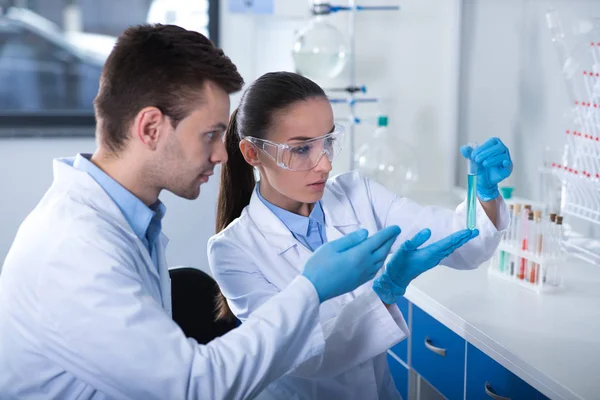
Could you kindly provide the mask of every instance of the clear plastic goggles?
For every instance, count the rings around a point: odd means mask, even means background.
[[[311,139],[289,144],[278,143],[271,141],[248,136],[244,138],[270,157],[276,162],[279,167],[293,171],[305,171],[314,168],[325,154],[331,163],[334,157],[341,149],[344,137],[344,127],[335,123],[332,133]]]

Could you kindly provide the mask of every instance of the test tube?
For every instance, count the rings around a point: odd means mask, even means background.
[[[511,246],[518,246],[520,242],[519,237],[520,215],[521,217],[521,204],[517,202],[514,206],[514,209],[511,224],[512,222],[511,237]]]
[[[520,228],[521,204],[517,202],[514,206],[511,224],[510,235],[510,245],[515,248],[519,248],[520,240]],[[514,254],[510,256],[510,263],[509,268],[506,269],[510,276],[514,276],[515,274],[518,257]]]
[[[556,220],[556,249],[555,249],[557,256],[562,252],[563,244],[562,240],[563,238],[563,216],[561,216],[557,215]]]
[[[555,242],[555,256],[559,257],[562,252],[562,248],[563,244],[562,242],[563,232],[563,217],[558,215],[557,214],[556,219],[554,238]],[[553,275],[551,278],[553,284],[558,284],[559,281],[558,276],[558,269],[555,264],[552,271]],[[546,277],[544,277],[544,281],[546,281]]]
[[[508,273],[510,266],[510,255],[501,249],[499,252],[499,268],[500,272]],[[514,206],[512,203],[509,207],[510,210],[509,213],[511,220],[508,231],[503,235],[501,240],[505,243],[510,243],[510,235],[512,231],[513,216],[514,210]],[[507,258],[509,259],[507,264]]]
[[[555,255],[554,254],[556,247],[555,239],[554,235],[556,222],[556,216],[558,215],[552,212],[549,216],[549,221],[547,221],[545,229],[546,233],[547,243],[546,249],[544,250],[544,254],[551,257]]]
[[[528,252],[529,240],[529,229],[533,222],[533,213],[531,212],[528,214],[524,212],[523,214],[528,216],[524,218],[522,228],[521,248],[524,252]],[[517,278],[521,280],[525,279],[527,269],[528,261],[526,257],[521,257],[520,262]]]
[[[545,244],[543,250],[543,255],[549,259],[553,264],[555,261],[551,259],[559,253],[557,252],[558,242],[556,236],[556,220],[557,214],[551,213],[544,229],[544,238]],[[547,283],[547,275],[550,264],[546,262],[546,265],[543,270],[542,282]]]
[[[541,256],[543,247],[543,233],[541,219],[542,215],[541,211],[534,211],[534,221],[533,236],[534,240],[533,245],[533,253],[537,256]],[[540,267],[538,263],[533,262],[530,267],[529,276],[529,283],[537,283]]]
[[[535,228],[536,238],[535,252],[537,256],[542,256],[543,248],[543,232],[542,215],[542,211],[536,210],[534,213]]]
[[[473,230],[476,226],[476,204],[477,198],[476,194],[477,176],[477,165],[474,160],[468,158],[467,163],[467,218],[466,225],[467,223],[467,228]],[[474,151],[477,147],[477,143],[469,143],[469,145]]]
[[[521,221],[520,219],[521,227],[520,225],[521,231],[521,235],[523,235],[523,231],[522,229],[527,223],[529,215],[530,212],[531,214],[531,205],[524,205],[523,211],[521,215]],[[519,240],[519,246],[521,246],[523,237],[522,239],[522,236]]]
[[[506,255],[505,251],[501,250],[499,252],[499,271],[501,272],[505,272]]]
[[[532,207],[530,204],[526,204],[523,206],[522,221],[528,221],[529,219],[529,214],[532,213]],[[528,227],[528,232],[529,234],[530,230]]]
[[[515,205],[510,203],[509,207],[509,211],[510,223],[508,231],[504,237],[503,235],[503,240],[507,242],[508,242],[509,245],[512,238],[512,233],[514,221],[514,213]]]

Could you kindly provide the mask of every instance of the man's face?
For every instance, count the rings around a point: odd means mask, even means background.
[[[173,129],[169,132],[161,150],[161,161],[156,172],[162,176],[162,187],[180,197],[188,199],[196,199],[200,193],[200,185],[207,182],[214,169],[215,165],[225,163],[228,155],[222,138],[227,126],[230,106],[229,94],[212,82],[206,82],[202,92],[202,101],[194,110]]]

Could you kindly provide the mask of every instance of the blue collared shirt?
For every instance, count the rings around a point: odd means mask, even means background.
[[[284,224],[290,231],[295,238],[306,247],[312,251],[314,251],[319,247],[327,242],[325,226],[325,216],[320,201],[315,204],[313,209],[308,217],[292,213],[277,206],[264,199],[260,193],[259,187],[257,184],[256,191],[259,198]]]
[[[158,201],[149,207],[139,199],[90,161],[91,154],[78,154],[74,160],[73,167],[89,174],[103,189],[116,204],[135,233],[144,244],[149,252],[155,266],[158,267],[158,262],[155,244],[160,234],[162,227],[161,221],[167,209],[162,202]]]

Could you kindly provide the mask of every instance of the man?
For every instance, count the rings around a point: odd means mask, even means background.
[[[240,327],[204,346],[186,337],[171,318],[170,280],[164,255],[167,238],[160,231],[165,208],[157,198],[163,189],[190,200],[199,197],[201,183],[207,182],[215,166],[228,160],[222,139],[229,115],[229,94],[239,90],[244,82],[231,61],[204,36],[175,26],[149,25],[130,28],[123,33],[105,64],[95,105],[98,149],[93,155],[79,154],[73,158],[54,160],[54,183],[22,225],[6,258],[0,281],[0,399],[238,399],[252,397],[273,380],[323,351],[324,341],[318,318],[319,303],[357,288],[375,276],[399,232],[396,226],[366,238],[366,231],[356,232],[321,248],[308,260],[303,273],[288,288],[268,302]]]

